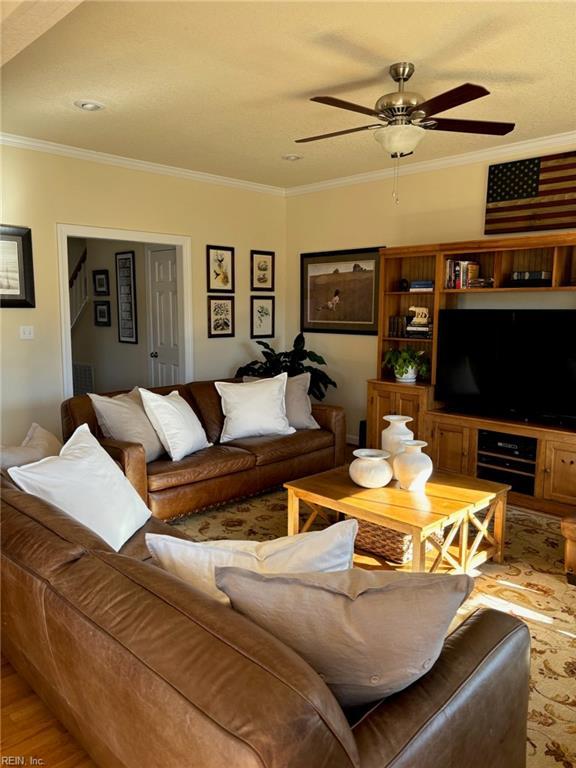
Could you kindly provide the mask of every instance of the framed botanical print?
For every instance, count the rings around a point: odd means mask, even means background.
[[[29,228],[0,225],[0,308],[35,308],[35,295],[31,232]]]
[[[378,321],[379,271],[380,247],[314,253],[301,254],[301,330],[313,332],[359,334],[376,334]]]
[[[207,271],[207,291],[210,293],[234,293],[234,283],[235,278],[234,271],[235,249],[232,247],[207,245],[206,249]]]
[[[263,251],[251,250],[251,284],[250,289],[253,291],[265,291],[269,292],[274,291],[275,273],[274,275],[275,265],[275,253],[271,251]]]
[[[235,333],[234,300],[234,296],[208,296],[208,338],[230,337],[234,337]]]
[[[251,319],[250,326],[250,338],[270,338],[275,336],[275,296],[266,297],[250,296],[250,315]]]
[[[111,326],[111,320],[110,301],[94,301],[94,325],[97,326],[107,327]]]
[[[94,295],[101,296],[106,296],[110,295],[109,271],[105,269],[101,270],[93,270],[92,273]]]
[[[137,305],[135,276],[134,251],[115,253],[116,262],[117,297],[118,313],[118,342],[138,344],[137,322]]]

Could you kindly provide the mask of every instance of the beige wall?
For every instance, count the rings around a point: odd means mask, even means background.
[[[399,178],[400,205],[392,201],[392,180],[389,179],[288,197],[288,210],[286,331],[289,338],[299,329],[300,253],[382,245],[391,246],[482,238],[486,184],[489,162],[446,168]],[[331,390],[326,401],[344,404],[347,414],[349,436],[356,436],[359,422],[366,414],[366,380],[376,376],[377,341],[375,336],[338,335],[306,333],[307,346],[323,355],[328,363],[327,371],[338,384],[338,390]],[[515,306],[542,306],[541,299],[527,293],[522,297],[489,297],[492,306],[505,306],[511,300]],[[576,307],[576,297],[556,294],[546,298],[551,305],[557,307]],[[556,148],[554,152],[568,151],[574,147]],[[469,301],[469,307],[485,298]]]
[[[94,390],[100,392],[149,385],[149,356],[147,313],[147,295],[145,273],[145,246],[141,243],[93,239],[86,239],[88,287],[90,300],[72,331],[72,362],[92,365],[94,369]],[[134,251],[138,329],[138,344],[118,342],[118,323],[115,254],[124,251]],[[109,270],[110,296],[94,296],[92,274],[93,270]],[[110,301],[111,326],[96,326],[94,322],[94,301]],[[76,239],[68,238],[69,249]]]
[[[239,364],[254,358],[256,346],[249,338],[249,256],[251,247],[276,251],[277,286],[285,284],[285,200],[279,197],[180,178],[159,175],[27,150],[4,147],[2,151],[2,199],[3,223],[32,228],[36,297],[36,309],[5,309],[0,312],[2,349],[1,354],[2,442],[20,442],[33,419],[54,432],[60,429],[59,405],[62,399],[62,380],[57,234],[57,223],[115,228],[189,236],[192,244],[193,266],[194,376],[199,379],[230,375]],[[207,333],[205,246],[209,243],[234,246],[236,250],[236,338],[208,340]],[[284,296],[282,290],[276,290],[276,329],[282,345],[284,325]],[[19,328],[22,324],[35,326],[35,338],[31,341],[19,341]]]

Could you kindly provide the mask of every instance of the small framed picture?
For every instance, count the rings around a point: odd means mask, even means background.
[[[234,337],[235,333],[234,300],[234,296],[208,296],[208,338],[225,337]]]
[[[265,251],[251,250],[251,291],[265,291],[269,292],[274,291],[274,286],[275,276],[274,272],[275,266],[275,253],[271,251]]]
[[[0,225],[0,308],[35,308],[35,298],[31,230],[28,228]]]
[[[94,295],[108,296],[110,295],[109,270],[92,270],[93,288]]]
[[[268,297],[250,296],[251,306],[251,311],[250,338],[272,338],[275,334],[275,297],[271,296]]]
[[[232,247],[207,245],[206,249],[207,271],[207,291],[210,293],[234,292],[234,267],[235,249]]]
[[[100,326],[107,327],[111,326],[111,320],[110,301],[96,301],[94,304],[94,326]]]
[[[118,311],[118,341],[122,343],[138,344],[136,288],[135,275],[135,251],[115,253],[116,264],[117,305]]]

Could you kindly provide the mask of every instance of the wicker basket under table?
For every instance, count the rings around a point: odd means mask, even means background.
[[[358,519],[358,531],[355,542],[355,548],[375,555],[393,563],[402,565],[412,561],[412,538],[410,534],[399,532],[383,526]],[[443,536],[434,533],[432,537],[441,545]],[[427,542],[425,547],[430,550],[434,546]]]

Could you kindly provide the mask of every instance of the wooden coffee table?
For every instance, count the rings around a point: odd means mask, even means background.
[[[285,484],[288,494],[288,534],[293,535],[308,530],[316,518],[325,509],[332,510],[350,517],[380,525],[411,536],[413,546],[412,571],[426,571],[426,543],[435,549],[435,558],[429,570],[434,571],[445,565],[453,572],[468,572],[491,557],[498,563],[503,562],[503,554],[507,492],[511,486],[450,473],[434,473],[427,484],[424,495],[400,489],[396,481],[381,489],[363,489],[350,480],[347,465]],[[310,509],[310,515],[300,528],[300,502],[304,502]],[[485,510],[484,519],[479,519],[478,512]],[[432,534],[443,534],[440,538]],[[493,530],[488,529],[493,522]]]

